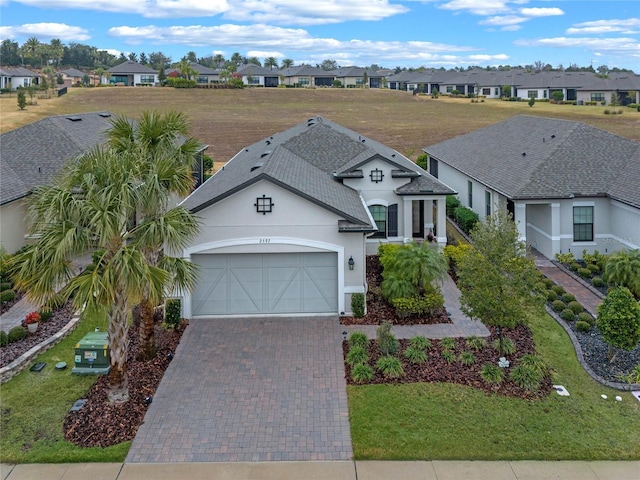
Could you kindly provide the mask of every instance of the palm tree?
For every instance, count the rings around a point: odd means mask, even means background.
[[[64,55],[64,46],[60,39],[52,39],[50,42],[52,56],[55,60],[55,65],[57,69],[60,62]]]
[[[215,62],[217,70],[218,68],[219,70],[224,63],[225,63],[225,59],[223,55],[221,54],[216,54],[213,58],[213,62]]]
[[[200,149],[200,144],[193,138],[185,138],[190,130],[185,114],[177,112],[170,112],[163,115],[156,112],[144,112],[138,122],[134,124],[124,117],[115,118],[108,132],[109,145],[117,151],[123,153],[128,152],[136,156],[143,176],[150,179],[143,184],[140,204],[137,209],[137,215],[143,223],[167,214],[169,208],[170,195],[185,196],[192,191],[194,184],[193,171],[196,155]],[[156,348],[154,334],[153,314],[155,305],[149,289],[145,289],[141,302],[140,356],[147,359],[154,357]],[[163,254],[163,247],[167,239],[161,235],[167,232],[150,229],[144,230],[143,253],[149,266],[160,266],[166,258]],[[172,270],[190,268],[192,264],[183,265],[179,261]],[[193,276],[193,272],[179,270],[179,274],[185,277]],[[173,231],[180,231],[179,225],[167,225]],[[175,220],[185,221],[181,216]],[[192,224],[194,219],[187,223]]]
[[[294,62],[293,60],[289,58],[286,58],[281,61],[281,63],[280,68],[282,69],[289,68],[293,66]]]
[[[603,279],[609,283],[619,286],[627,287],[633,293],[636,298],[640,298],[640,249],[626,251],[628,250],[622,250],[611,255],[607,260],[604,271]]]
[[[23,44],[22,48],[27,54],[28,57],[32,60],[37,57],[39,47],[41,45],[39,41],[36,37],[31,37]]]
[[[278,62],[276,58],[272,56],[265,59],[264,64],[264,66],[265,68],[269,68],[271,70],[278,67]]]

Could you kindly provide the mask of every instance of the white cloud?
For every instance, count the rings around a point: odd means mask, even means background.
[[[621,54],[625,53],[638,55],[640,48],[640,43],[637,39],[631,38],[604,38],[582,37],[557,37],[553,38],[546,38],[530,40],[517,40],[514,44],[526,47],[583,48],[591,50],[604,51]]]
[[[507,5],[510,2],[498,0],[452,0],[439,6],[438,8],[457,11],[462,10],[467,11],[472,14],[484,16],[487,15],[494,15],[504,13],[509,13],[512,9]]]
[[[137,14],[149,18],[168,18],[214,16],[224,12],[230,8],[226,0],[89,0],[13,0],[28,6],[52,9],[73,9],[99,11],[127,14]]]
[[[552,8],[523,8],[519,10],[521,14],[530,17],[541,17],[556,16],[560,16],[565,14],[565,12],[559,8],[554,7]]]
[[[479,24],[483,25],[496,26],[503,26],[516,25],[527,21],[528,19],[524,17],[520,16],[512,15],[507,15],[505,16],[498,16],[490,17],[486,19],[479,22]]]
[[[628,35],[632,35],[637,34],[640,29],[640,18],[633,18],[629,19],[622,19],[602,20],[586,22],[575,24],[566,30],[566,34],[601,34],[618,33]]]
[[[246,53],[247,58],[248,57],[256,57],[261,59],[264,58],[272,57],[279,58],[284,58],[285,56],[282,52],[274,51],[251,50]]]
[[[80,42],[89,40],[91,37],[86,29],[79,27],[58,23],[44,23],[25,24],[18,26],[8,26],[0,27],[0,38],[8,38],[10,39],[24,37],[36,37],[41,41],[57,38],[63,41],[73,41]]]

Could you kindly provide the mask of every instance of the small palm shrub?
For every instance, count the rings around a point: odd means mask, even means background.
[[[6,332],[2,330],[0,330],[0,347],[4,347],[4,346],[8,345],[9,341],[8,340],[8,336]]]
[[[399,359],[390,355],[387,355],[380,357],[376,363],[376,368],[387,378],[400,378],[404,373],[402,365]]]
[[[355,346],[359,346],[364,349],[368,348],[369,342],[367,335],[362,332],[354,331],[349,335],[348,339],[348,343],[351,348]]]
[[[578,314],[577,319],[579,321],[586,322],[590,324],[592,326],[594,326],[596,321],[595,320],[588,312],[583,311]]]
[[[526,354],[519,360],[519,365],[524,365],[532,368],[538,371],[544,375],[548,372],[548,367],[546,363],[542,357],[538,355],[534,354]]]
[[[487,345],[487,342],[485,338],[479,337],[478,337],[474,335],[466,339],[466,345],[470,348],[477,351],[484,349]]]
[[[568,308],[572,310],[576,315],[582,312],[584,309],[580,302],[574,300],[574,301],[569,302],[568,307]]]
[[[604,281],[601,277],[596,276],[591,279],[591,282],[594,287],[600,288],[605,286],[605,282]]]
[[[449,337],[445,337],[440,340],[440,344],[443,349],[446,350],[454,350],[456,346],[455,340],[454,339]]]
[[[565,309],[566,308],[566,304],[561,300],[556,300],[552,302],[552,309],[557,312],[559,312]]]
[[[452,363],[456,360],[456,356],[454,352],[452,350],[444,349],[441,354],[447,363]]]
[[[524,364],[520,364],[511,370],[510,379],[516,385],[530,392],[534,392],[537,391],[544,377],[544,373],[532,365]]]
[[[587,268],[580,268],[577,270],[577,274],[582,278],[587,279],[591,277],[592,276],[592,272]]]
[[[551,290],[547,290],[546,293],[546,295],[547,301],[552,302],[556,301],[558,298],[558,296],[555,291]]]
[[[560,285],[554,285],[552,288],[553,291],[557,293],[556,294],[560,296],[564,294],[566,292],[562,286]]]
[[[475,364],[476,360],[476,358],[474,354],[470,352],[466,351],[462,351],[458,358],[458,361],[462,364],[466,366],[469,366]]]
[[[362,383],[370,381],[374,378],[374,374],[372,368],[367,364],[361,363],[354,366],[351,370],[351,376],[354,381],[358,383]]]
[[[408,361],[414,364],[421,364],[425,362],[428,357],[423,349],[419,349],[415,347],[410,346],[405,349],[403,354]]]
[[[13,290],[9,289],[0,292],[0,302],[4,302],[3,303],[12,301],[16,298],[16,294]]]
[[[576,324],[576,329],[581,332],[585,332],[586,333],[590,331],[592,326],[589,322],[581,321],[577,321]]]
[[[413,336],[409,341],[409,345],[414,348],[422,350],[427,350],[431,347],[431,343],[430,340],[423,336]]]
[[[11,329],[8,334],[8,343],[13,343],[21,340],[25,338],[26,336],[26,331],[24,327],[20,326],[16,326]]]
[[[500,384],[504,380],[505,376],[504,370],[498,366],[490,363],[485,363],[482,367],[480,371],[480,375],[482,379],[485,383],[492,384]]]
[[[368,363],[369,357],[367,352],[362,346],[356,345],[350,348],[347,354],[346,359],[347,363],[352,366],[362,363]]]
[[[503,341],[503,350],[505,355],[513,355],[516,351],[516,347],[514,343],[511,339],[507,338],[503,338],[502,343]],[[495,339],[492,344],[492,348],[497,352],[501,351],[500,350],[500,339]]]
[[[397,353],[399,349],[399,343],[395,336],[392,334],[391,329],[392,325],[388,322],[384,322],[376,329],[377,341],[377,345],[378,349],[382,355],[392,355]]]
[[[363,293],[353,293],[351,297],[351,309],[353,313],[356,318],[360,318],[364,317],[365,306],[364,295]]]
[[[569,303],[570,302],[575,301],[575,297],[573,294],[569,293],[566,293],[562,294],[561,298],[565,303]]]
[[[574,311],[568,308],[562,311],[560,315],[561,318],[566,321],[572,321],[575,319],[575,315]]]

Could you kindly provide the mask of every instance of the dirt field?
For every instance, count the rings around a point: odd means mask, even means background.
[[[483,103],[473,103],[468,99],[432,98],[425,96],[414,96],[406,92],[372,89],[271,89],[217,90],[127,87],[72,89],[62,98],[38,99],[38,105],[28,105],[24,111],[18,110],[16,95],[0,97],[0,132],[4,132],[51,115],[108,110],[115,114],[136,118],[144,110],[170,111],[177,110],[186,112],[192,124],[192,135],[210,146],[207,152],[216,162],[226,162],[245,146],[304,121],[313,116],[321,115],[391,147],[413,159],[419,155],[424,147],[483,127],[519,114],[547,116],[581,121],[633,140],[640,141],[640,113],[624,107],[622,115],[603,115],[604,107],[592,107],[536,103],[532,108],[525,102],[505,102],[498,100],[488,100]]]

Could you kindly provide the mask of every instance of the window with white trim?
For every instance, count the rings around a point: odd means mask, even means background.
[[[594,206],[573,206],[573,242],[589,242],[594,240],[593,217]]]

